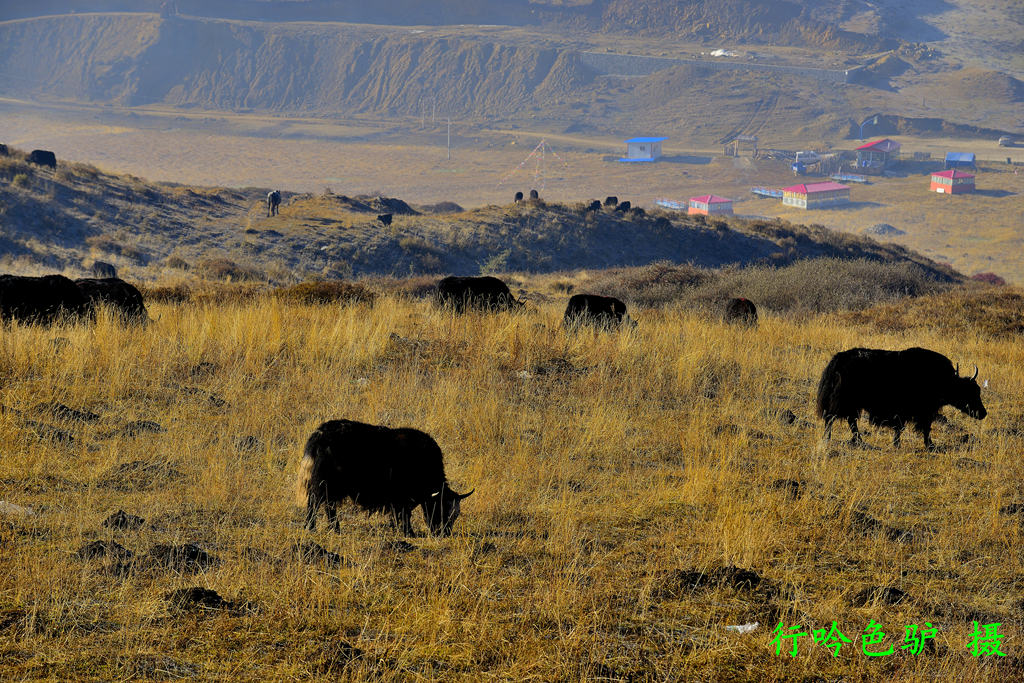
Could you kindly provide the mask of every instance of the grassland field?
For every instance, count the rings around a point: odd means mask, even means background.
[[[906,300],[856,314],[763,315],[758,329],[729,328],[711,314],[669,306],[637,310],[635,331],[565,333],[559,304],[532,304],[525,313],[452,315],[423,301],[384,293],[374,304],[299,306],[268,296],[178,305],[150,301],[152,326],[123,329],[104,314],[95,326],[11,327],[0,339],[3,380],[0,440],[0,678],[7,680],[395,680],[1006,681],[1021,678],[1022,572],[1020,505],[1024,438],[1024,354],[1018,338],[962,325],[982,299],[948,292],[923,300],[920,316]],[[426,430],[442,445],[449,478],[459,490],[475,487],[450,538],[399,539],[383,519],[346,507],[341,533],[303,531],[292,488],[304,440],[320,422],[339,417]],[[887,431],[869,430],[867,449],[846,447],[844,427],[825,448],[811,402],[817,378],[833,352],[854,346],[901,348],[916,345],[937,349],[965,368],[979,365],[989,417],[978,423],[951,409],[934,434],[939,451],[925,452],[915,434],[894,451]],[[836,656],[805,636],[796,657],[776,656],[771,632],[778,622],[808,630],[836,625],[853,641]],[[1004,657],[973,657],[966,648],[974,622],[999,623]],[[897,653],[875,659],[862,654],[860,638],[871,619],[882,625]],[[901,653],[905,625],[934,625],[938,633],[921,655]],[[195,586],[211,589],[229,603],[179,603],[168,592]],[[107,528],[102,522],[118,509],[146,520],[138,529]],[[756,622],[757,630],[740,635],[724,627]],[[170,556],[160,545],[197,545]],[[61,411],[54,401],[97,418]]]

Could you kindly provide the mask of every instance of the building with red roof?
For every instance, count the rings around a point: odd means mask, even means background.
[[[783,204],[805,209],[816,209],[850,203],[850,187],[832,181],[822,182],[801,184],[783,188]]]
[[[870,173],[872,172],[879,173],[893,162],[898,159],[900,144],[887,138],[867,143],[856,148],[857,158],[856,167],[864,172]]]
[[[690,198],[688,204],[687,213],[690,215],[733,215],[732,199],[726,198],[710,194],[702,196]]]
[[[975,175],[967,172],[961,171],[957,169],[951,169],[932,173],[931,180],[930,190],[934,192],[948,194],[955,194],[972,193],[975,189]]]

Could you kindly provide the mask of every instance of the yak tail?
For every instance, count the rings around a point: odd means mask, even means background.
[[[838,389],[841,382],[841,376],[837,369],[833,359],[826,368],[822,375],[817,388],[816,409],[817,417],[824,418],[828,415],[833,415],[837,412],[834,404]]]
[[[296,487],[296,504],[301,507],[307,507],[311,498],[310,494],[315,483],[313,480],[316,460],[308,443],[304,455],[299,465]]]

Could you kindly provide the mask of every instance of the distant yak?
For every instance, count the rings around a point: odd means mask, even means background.
[[[149,316],[141,294],[137,288],[121,279],[114,277],[110,278],[82,278],[74,282],[95,308],[102,306],[108,306],[115,315],[124,322],[134,324],[144,324],[149,322]]]
[[[390,226],[392,223],[392,219],[393,217],[391,213],[383,214],[377,216],[377,220],[384,226]]]
[[[7,275],[0,275],[0,318],[4,322],[17,321],[25,323],[48,325],[62,320],[75,321],[85,318],[91,318],[94,314],[93,308],[89,300],[75,283],[63,275],[50,275],[38,277]]]
[[[273,190],[268,192],[266,200],[267,208],[267,217],[278,215],[279,206],[281,202],[281,194],[279,190]]]
[[[636,327],[636,323],[628,316],[626,304],[617,298],[590,294],[576,294],[570,298],[563,317],[563,325],[568,328],[574,328],[581,325],[590,325],[602,327],[618,327],[624,322]]]
[[[750,327],[756,326],[758,321],[758,316],[756,307],[753,302],[745,298],[731,298],[726,305],[724,316],[726,323],[744,325]]]
[[[48,166],[52,168],[56,168],[57,162],[55,153],[51,151],[37,149],[31,151],[28,158],[28,162],[40,165]]]
[[[91,273],[94,278],[113,278],[117,277],[117,271],[115,266],[106,262],[100,261],[95,261],[91,268]]]
[[[517,203],[523,202],[522,201],[524,197],[523,193],[521,191],[517,191],[514,196],[514,203],[519,204]]]
[[[587,210],[593,212],[599,211],[601,208],[601,202],[598,200],[594,200],[588,205]]]
[[[604,202],[604,207],[610,207],[615,208],[618,204],[618,198],[615,196],[607,196]]]
[[[623,213],[630,211],[631,207],[631,203],[628,201],[624,201],[615,206],[615,211]]]
[[[529,197],[531,200],[535,200],[539,199],[539,194],[537,190],[532,188],[529,192]]]
[[[306,508],[306,529],[314,529],[319,509],[324,507],[329,525],[340,532],[337,507],[348,498],[368,512],[385,512],[391,515],[395,527],[406,535],[415,536],[410,514],[415,507],[421,507],[428,527],[434,535],[449,535],[460,512],[460,501],[474,492],[460,494],[451,489],[446,479],[441,448],[427,433],[411,428],[391,428],[346,420],[333,420],[322,424],[308,439],[300,466],[297,487],[298,504]]]
[[[858,348],[836,353],[822,373],[817,392],[817,413],[825,422],[825,442],[831,438],[832,424],[839,419],[846,419],[852,434],[851,442],[858,445],[862,440],[857,424],[861,411],[866,413],[872,425],[894,429],[893,445],[898,448],[902,431],[907,424],[911,425],[922,435],[925,447],[930,450],[934,448],[930,435],[931,426],[944,405],[951,405],[974,419],[984,419],[987,413],[980,396],[980,388],[976,381],[978,370],[971,378],[962,377],[948,358],[934,351],[917,347],[899,351]]]
[[[514,297],[506,284],[498,278],[490,276],[449,276],[442,279],[437,286],[435,300],[438,305],[451,307],[458,312],[463,312],[468,308],[476,308],[490,310],[505,310],[518,308],[524,305]]]

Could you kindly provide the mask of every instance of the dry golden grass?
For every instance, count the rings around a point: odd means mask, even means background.
[[[521,314],[452,316],[419,301],[383,296],[375,304],[299,306],[272,296],[191,304],[151,303],[153,326],[125,330],[102,318],[95,327],[12,328],[0,337],[0,370],[5,378],[0,419],[0,500],[35,510],[29,517],[0,505],[0,678],[7,680],[159,679],[189,677],[217,680],[803,680],[1009,680],[1021,675],[1021,523],[999,508],[1024,499],[1019,454],[1024,443],[1024,351],[1019,343],[974,331],[919,328],[888,333],[822,316],[802,322],[765,316],[756,330],[737,330],[701,315],[671,308],[640,310],[635,332],[566,334],[560,327],[560,305],[543,303]],[[291,491],[304,440],[321,421],[339,417],[424,429],[439,441],[455,488],[476,487],[450,539],[412,538],[415,549],[402,553],[385,522],[348,508],[341,534],[303,532]],[[948,409],[950,425],[936,429],[940,452],[926,454],[915,437],[893,452],[887,432],[870,434],[871,450],[821,449],[810,396],[831,353],[855,345],[897,348],[920,344],[982,367],[989,418],[980,424]],[[938,628],[937,651],[872,659],[860,653],[860,636],[870,618],[881,623],[898,651],[905,625],[929,621]],[[787,626],[838,626],[853,642],[836,658],[803,637],[798,658],[775,656],[770,632],[781,618]],[[196,573],[157,566],[142,556],[160,543],[197,543],[220,562]],[[1002,622],[1004,661],[973,659],[965,649],[973,619]],[[191,586],[212,588],[236,608],[177,612],[164,597],[169,590]],[[757,572],[761,585],[693,587],[687,573],[733,566]],[[115,541],[137,554],[133,569],[108,559],[80,560],[78,549],[93,541]],[[911,596],[900,605],[851,606],[855,593],[872,586],[897,587]],[[302,560],[292,546],[310,540],[345,558],[337,567]],[[100,415],[95,422],[60,421],[37,404],[54,401]],[[142,529],[114,531],[101,523],[119,508],[147,519]],[[867,529],[866,514],[913,536],[900,540]],[[804,481],[798,500],[770,487],[781,478]],[[126,424],[153,420],[165,430],[127,435]],[[761,623],[751,635],[726,632],[726,624]],[[951,298],[946,317],[967,304]]]

